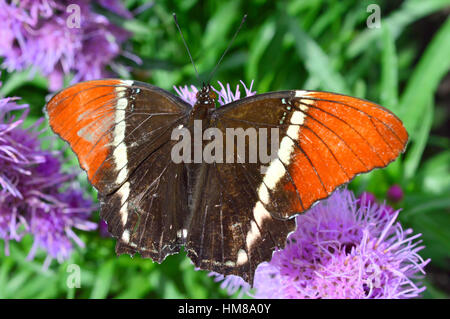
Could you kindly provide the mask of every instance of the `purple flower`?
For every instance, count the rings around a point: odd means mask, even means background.
[[[112,237],[112,236],[108,231],[108,227],[107,223],[103,220],[100,220],[98,224],[98,230],[100,234],[100,236],[105,238]]]
[[[76,82],[104,77],[108,75],[106,68],[122,52],[120,46],[129,36],[126,31],[110,23],[106,17],[93,12],[91,8],[91,1],[76,0],[66,1],[42,0],[33,1],[29,0],[9,3],[4,0],[0,0],[0,57],[4,58],[3,65],[8,71],[21,70],[31,67],[35,71],[39,71],[49,78],[49,84],[50,90],[57,90],[63,86],[64,75],[74,72],[74,77],[72,82]],[[101,5],[125,17],[129,17],[130,13],[123,8],[118,1],[100,1]],[[80,10],[80,25],[71,24],[73,11],[66,12],[69,5],[77,5]]]
[[[398,185],[394,185],[390,187],[387,193],[387,198],[394,203],[400,202],[403,198],[404,194],[402,188]]]
[[[42,121],[38,121],[30,127],[25,129],[23,123],[28,111],[27,105],[18,105],[13,98],[0,99],[0,238],[4,240],[7,254],[9,254],[9,240],[20,241],[25,234],[31,234],[34,239],[33,245],[28,255],[28,259],[33,259],[38,248],[45,250],[48,254],[43,266],[47,268],[53,258],[61,262],[69,257],[74,248],[73,243],[83,247],[83,243],[75,233],[74,229],[88,231],[96,229],[97,225],[89,220],[92,211],[96,209],[91,200],[85,199],[75,183],[75,174],[69,174],[61,172],[61,165],[62,155],[58,153],[52,153],[41,148],[38,138],[40,132],[38,128]],[[12,115],[12,111],[23,110],[22,115],[18,118]]]
[[[367,192],[363,192],[357,199],[356,204],[364,206],[368,206],[373,205],[377,203],[377,199],[375,195],[373,193]],[[382,211],[381,216],[384,217],[384,215],[392,216],[395,212],[394,208],[384,203],[382,204],[380,208]]]
[[[214,282],[220,282],[220,288],[225,289],[230,296],[238,292],[238,298],[241,298],[245,294],[250,294],[250,285],[244,280],[239,276],[231,275],[225,276],[214,272],[210,272],[207,276],[214,277]]]
[[[117,0],[98,0],[99,4],[105,8],[118,15],[128,19],[131,19],[133,16],[129,11],[125,9],[121,1]]]
[[[226,85],[226,88],[219,80],[218,82],[220,87],[220,91],[213,87],[213,89],[218,95],[218,101],[220,105],[224,105],[239,99],[241,95],[240,91],[239,84],[236,86],[236,90],[233,92],[229,84]],[[191,85],[190,87],[186,86],[182,87],[181,86],[177,88],[176,86],[173,87],[177,94],[186,102],[193,106],[196,101],[196,94],[198,90],[195,86]],[[256,91],[252,91],[253,81],[251,83],[249,88],[241,81],[243,87],[245,92],[245,96],[251,96],[256,94]]]
[[[337,191],[328,199],[320,203],[304,214],[297,217],[297,230],[288,237],[286,247],[274,253],[271,261],[260,264],[256,271],[254,282],[254,297],[259,298],[416,298],[426,289],[416,279],[425,274],[423,269],[429,260],[424,261],[417,253],[425,247],[418,245],[422,242],[416,240],[421,234],[412,235],[412,229],[404,230],[399,222],[395,222],[399,212],[392,215],[386,214],[384,205],[372,204],[359,206],[352,192],[345,189]]]
[[[366,205],[375,204],[376,202],[376,198],[374,194],[369,192],[364,192],[358,197],[357,202],[360,205]]]

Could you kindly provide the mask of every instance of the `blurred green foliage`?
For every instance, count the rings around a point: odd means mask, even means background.
[[[248,84],[255,79],[254,88],[259,92],[292,89],[325,90],[348,94],[378,102],[393,111],[402,119],[410,134],[410,141],[406,153],[387,168],[360,176],[349,186],[358,193],[368,189],[382,200],[391,184],[400,184],[405,191],[405,199],[394,207],[403,209],[399,217],[404,226],[422,234],[426,248],[420,255],[433,259],[427,270],[425,298],[447,298],[450,291],[450,169],[450,155],[448,131],[450,53],[450,0],[363,1],[349,0],[245,1],[241,0],[221,1],[174,0],[158,1],[150,8],[136,15],[135,19],[124,21],[113,15],[107,15],[134,34],[125,49],[141,57],[144,64],[138,65],[123,56],[120,63],[132,67],[116,69],[122,77],[142,80],[172,91],[172,85],[198,84],[207,78],[222,54],[244,14],[248,13],[248,19],[213,80],[237,85],[241,79]],[[11,245],[11,257],[6,257],[0,247],[0,298],[7,298],[178,298],[211,298],[226,297],[226,293],[204,272],[196,272],[184,253],[168,257],[162,265],[137,257],[115,256],[113,240],[94,233],[79,233],[87,247],[83,249],[77,249],[70,260],[60,265],[54,261],[49,271],[42,271],[43,252],[32,262],[25,260],[32,238]],[[21,96],[32,108],[30,121],[41,116],[47,93],[46,79],[38,75],[30,79],[28,72],[7,74],[3,72],[1,94]],[[196,80],[194,71],[172,18],[175,12],[200,73],[200,80]],[[375,2],[381,6],[381,29],[369,29],[365,22],[370,14],[366,6]],[[67,289],[67,266],[74,263],[81,267],[81,289]],[[147,1],[127,0],[125,5],[133,11]],[[78,163],[69,151],[67,168]],[[83,174],[79,180],[90,190]],[[441,83],[443,93],[437,93]]]

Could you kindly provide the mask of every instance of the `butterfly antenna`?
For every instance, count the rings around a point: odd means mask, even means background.
[[[215,67],[211,73],[208,79],[208,83],[209,83],[216,71],[222,60],[226,54],[233,43],[235,39],[247,18],[247,14],[245,14],[238,28],[233,37],[229,43],[228,47],[225,50]]]
[[[180,27],[175,13],[173,13],[173,17],[176,25],[178,29],[185,47],[189,56],[190,59],[195,71],[198,80],[199,78],[199,74],[196,67],[191,54],[184,37]]]

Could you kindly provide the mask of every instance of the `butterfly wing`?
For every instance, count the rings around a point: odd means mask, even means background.
[[[184,163],[176,164],[171,160],[170,155],[174,142],[170,140],[170,134],[167,134],[169,139],[149,155],[145,159],[129,176],[126,181],[116,192],[106,195],[99,194],[99,199],[101,203],[101,216],[108,224],[108,231],[117,238],[116,251],[119,255],[124,253],[132,255],[138,251],[144,258],[149,258],[160,263],[170,254],[178,253],[184,242],[183,229],[189,215],[187,181],[187,175]]]
[[[388,110],[372,102],[344,95],[325,92],[309,91],[286,91],[259,95],[234,102],[217,111],[217,117],[231,124],[245,121],[258,127],[279,127],[280,145],[276,158],[270,163],[259,188],[261,198],[271,213],[280,218],[288,218],[309,208],[318,200],[328,197],[337,187],[350,181],[358,174],[386,166],[404,151],[408,139],[408,135],[400,119]]]
[[[160,145],[160,138],[168,127],[173,126],[188,115],[190,106],[175,96],[159,88],[141,82],[112,79],[82,82],[63,90],[55,95],[47,104],[46,108],[51,128],[62,138],[67,141],[78,157],[81,166],[86,172],[91,183],[102,193],[110,193],[119,187],[127,178],[129,173],[141,163],[144,157]]]
[[[323,92],[305,91],[284,91],[258,95],[242,99],[218,109],[213,116],[216,120],[215,125],[225,132],[227,128],[279,129],[279,149],[269,163],[262,163],[259,158],[255,163],[244,162],[235,164],[219,163],[210,164],[202,201],[193,217],[194,225],[202,225],[202,229],[191,227],[188,233],[188,253],[197,266],[215,270],[220,273],[242,275],[251,281],[256,267],[262,261],[270,260],[274,247],[284,247],[286,236],[295,226],[291,217],[308,209],[317,201],[327,197],[339,186],[348,182],[358,174],[366,172],[378,167],[383,167],[395,159],[404,149],[408,139],[407,133],[399,119],[385,108],[367,101],[344,95]]]
[[[185,124],[191,107],[180,99],[164,90],[141,82],[116,80],[100,80],[79,83],[56,94],[47,104],[47,112],[50,125],[55,132],[67,141],[78,157],[81,167],[86,170],[89,180],[98,189],[101,206],[101,216],[108,224],[108,231],[119,240],[116,248],[119,253],[133,251],[140,251],[158,261],[162,261],[167,254],[177,251],[179,240],[177,236],[187,212],[186,170],[184,164],[176,164],[171,161],[170,150],[174,142],[170,139],[173,128]]]

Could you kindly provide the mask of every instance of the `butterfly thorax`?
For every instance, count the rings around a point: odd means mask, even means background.
[[[191,115],[194,120],[198,119],[203,120],[207,118],[209,109],[215,109],[215,101],[217,97],[216,93],[214,92],[209,84],[207,85],[204,84],[201,90],[197,92],[196,97],[196,102],[194,105]]]

